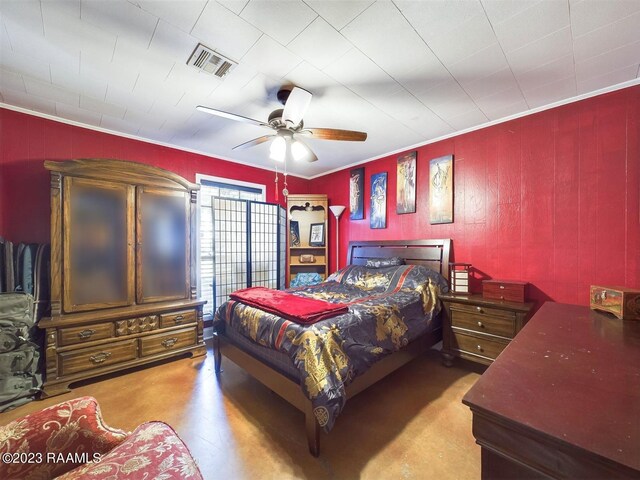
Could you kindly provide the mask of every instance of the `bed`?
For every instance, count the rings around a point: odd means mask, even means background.
[[[442,339],[438,292],[447,288],[451,239],[436,240],[388,241],[363,241],[349,243],[347,266],[330,276],[324,284],[288,290],[294,295],[348,305],[348,312],[310,325],[300,325],[276,315],[231,299],[217,309],[214,322],[214,353],[216,373],[221,374],[222,356],[226,357],[244,369],[259,381],[304,413],[309,450],[314,457],[319,455],[320,430],[329,431],[347,400],[426,351]],[[401,258],[403,265],[385,265]]]

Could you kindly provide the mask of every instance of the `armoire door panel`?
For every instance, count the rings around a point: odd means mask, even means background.
[[[189,268],[190,258],[190,209],[189,196],[187,192],[168,189],[147,187],[138,187],[137,192],[136,227],[137,252],[136,259],[137,293],[137,303],[144,303],[189,298],[190,272]]]
[[[63,307],[65,312],[73,312],[130,305],[134,303],[134,221],[133,216],[134,188],[128,185],[112,182],[75,177],[65,177],[63,189],[63,261],[64,265],[63,292]]]

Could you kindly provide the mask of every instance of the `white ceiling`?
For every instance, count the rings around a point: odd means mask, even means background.
[[[269,168],[268,143],[245,151],[231,151],[233,146],[269,132],[264,129],[208,115],[194,110],[198,103],[262,120],[279,105],[274,95],[280,85],[290,82],[311,91],[315,95],[305,118],[305,126],[354,129],[369,132],[365,143],[308,140],[321,160],[312,164],[289,165],[291,173],[312,176],[432,139],[635,79],[640,76],[640,0],[351,0],[128,0],[0,0],[0,102],[89,125]],[[240,63],[223,81],[185,65],[198,41]]]

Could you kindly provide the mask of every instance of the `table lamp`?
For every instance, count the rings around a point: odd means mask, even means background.
[[[337,205],[333,205],[328,207],[334,215],[336,219],[336,270],[340,269],[339,268],[339,218],[345,209],[345,206]]]

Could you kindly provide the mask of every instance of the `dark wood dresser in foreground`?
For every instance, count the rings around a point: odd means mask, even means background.
[[[443,344],[442,353],[444,365],[451,366],[454,357],[461,357],[479,363],[487,365],[493,362],[525,324],[528,318],[534,303],[524,303],[487,299],[480,295],[473,295],[445,295],[441,296],[444,307],[443,326]]]
[[[486,371],[462,400],[473,411],[473,433],[482,450],[482,479],[572,478],[589,479],[640,478],[640,322],[624,321],[582,307],[548,302],[537,312],[504,352]]]

